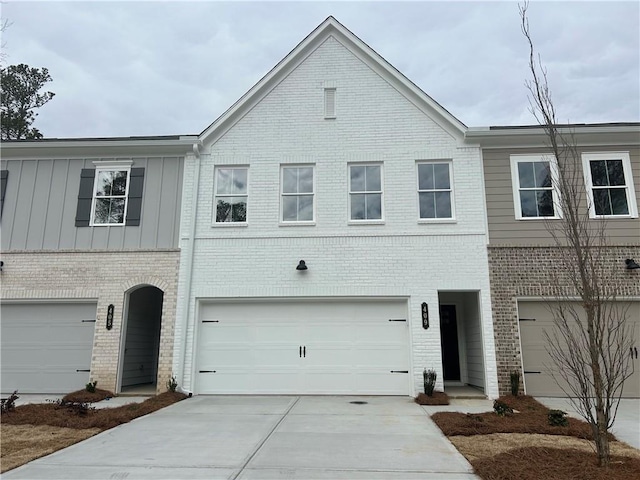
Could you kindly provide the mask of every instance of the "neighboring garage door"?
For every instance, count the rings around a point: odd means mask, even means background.
[[[66,393],[83,388],[90,378],[90,369],[96,312],[96,303],[36,303],[28,304],[17,303],[0,305],[1,325],[1,374],[0,381],[2,393],[7,393],[17,389],[19,393]]]
[[[557,368],[551,360],[547,352],[547,344],[544,331],[552,332],[553,326],[553,321],[548,305],[544,302],[532,302],[520,301],[518,305],[524,376],[526,393],[535,396],[548,396],[557,397],[566,395],[551,375]],[[629,354],[633,357],[634,374],[626,381],[623,396],[629,398],[635,398],[640,397],[640,359],[636,358],[633,348],[640,350],[640,302],[625,303],[629,308],[627,314],[628,321],[634,325],[635,334],[634,346]]]
[[[198,349],[196,357],[196,392],[203,394],[231,393],[258,394],[355,394],[406,395],[410,394],[407,313],[407,301],[374,300],[352,301],[311,300],[244,303],[201,303],[198,330]]]

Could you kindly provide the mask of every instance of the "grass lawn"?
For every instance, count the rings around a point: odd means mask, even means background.
[[[500,416],[493,412],[470,414],[454,412],[440,412],[432,415],[432,419],[449,439],[471,464],[478,475],[485,480],[509,480],[513,479],[530,480],[569,480],[579,479],[602,480],[626,480],[640,478],[640,451],[616,440],[614,436],[610,435],[612,462],[608,469],[598,468],[590,425],[577,419],[568,418],[568,426],[550,426],[548,420],[549,409],[529,396],[506,396],[499,399],[517,412],[510,415]]]
[[[71,445],[103,431],[128,422],[141,416],[148,414],[184,399],[186,395],[175,392],[167,392],[150,398],[141,403],[133,403],[114,408],[92,409],[87,410],[62,406],[55,403],[21,405],[9,412],[2,414],[0,426],[0,471],[4,472]],[[63,399],[72,402],[96,402],[113,395],[108,391],[97,389],[96,393],[90,393],[83,390],[66,395]]]

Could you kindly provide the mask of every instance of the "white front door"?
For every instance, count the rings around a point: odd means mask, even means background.
[[[351,394],[405,395],[410,394],[407,302],[402,300],[385,300],[375,299],[342,301],[324,300],[201,303],[196,361],[196,393]]]

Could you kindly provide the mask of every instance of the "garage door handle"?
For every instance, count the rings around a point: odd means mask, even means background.
[[[526,371],[525,369],[524,373],[527,374],[540,374],[543,372],[539,371]]]
[[[638,357],[638,351],[637,347],[634,347],[635,355],[636,360]]]
[[[302,358],[302,346],[300,346],[299,349],[299,357]]]
[[[408,320],[404,319],[389,319],[389,322],[405,322]]]
[[[76,372],[90,372],[90,370],[88,369],[77,369]]]
[[[390,373],[407,373],[407,374],[409,373],[408,370],[391,370]]]
[[[306,358],[306,346],[303,346],[303,357]]]
[[[216,371],[206,370],[199,370],[199,373],[216,373]]]
[[[94,319],[85,319],[87,320],[82,320],[81,323],[96,323],[96,320]]]

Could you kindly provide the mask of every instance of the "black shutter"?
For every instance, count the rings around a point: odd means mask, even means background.
[[[7,184],[8,176],[8,170],[1,170],[0,173],[0,215],[1,217],[4,201],[6,188]]]
[[[128,199],[128,204],[125,224],[128,226],[139,226],[140,222],[142,201],[144,181],[144,168],[131,168],[130,175],[130,181]]]
[[[75,227],[84,227],[89,226],[91,213],[91,208],[93,193],[95,173],[95,169],[81,169],[81,175],[75,223]]]

